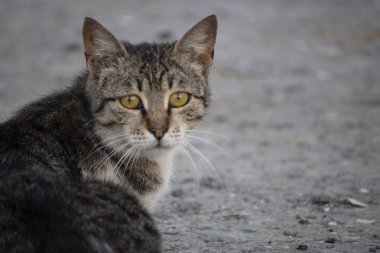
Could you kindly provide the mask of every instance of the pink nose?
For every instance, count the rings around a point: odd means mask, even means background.
[[[161,126],[163,127],[151,128],[147,129],[154,135],[156,139],[160,140],[164,136],[168,129],[168,127],[166,126]]]

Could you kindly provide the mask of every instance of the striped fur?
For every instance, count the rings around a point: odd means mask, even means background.
[[[83,252],[160,252],[160,237],[153,221],[145,209],[151,210],[158,199],[165,193],[172,171],[172,157],[186,130],[193,128],[204,116],[209,103],[208,72],[212,59],[216,33],[216,16],[210,16],[198,23],[177,42],[172,43],[131,45],[127,42],[120,42],[107,30],[93,19],[85,18],[83,33],[87,70],[75,80],[71,87],[54,93],[24,107],[10,119],[0,125],[0,252]],[[190,101],[182,108],[172,108],[168,103],[170,95],[179,90],[189,93]],[[120,98],[131,94],[137,95],[141,98],[143,106],[138,110],[127,109],[121,105]]]

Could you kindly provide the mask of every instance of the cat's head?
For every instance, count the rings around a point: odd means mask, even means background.
[[[209,16],[202,20],[193,27],[179,40],[171,43],[152,44],[144,43],[137,45],[132,45],[127,42],[120,42],[105,28],[96,21],[87,17],[84,22],[83,33],[86,61],[89,75],[86,88],[90,98],[92,110],[94,114],[95,127],[97,132],[104,142],[115,148],[128,147],[137,147],[141,149],[169,149],[174,147],[182,141],[187,131],[195,127],[205,114],[206,109],[209,103],[208,72],[213,60],[214,46],[216,37],[217,21],[215,16]]]

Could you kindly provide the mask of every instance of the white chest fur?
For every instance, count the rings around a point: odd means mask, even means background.
[[[173,149],[160,149],[148,151],[143,153],[143,156],[147,159],[157,164],[159,168],[161,177],[163,182],[158,186],[157,190],[150,192],[140,196],[143,204],[148,210],[152,211],[154,208],[158,200],[162,198],[167,191],[170,185],[170,180],[172,175],[173,167],[172,163],[173,159],[173,153],[174,153]]]
[[[102,168],[99,168],[92,173],[88,172],[88,170],[82,170],[82,175],[85,180],[96,180],[113,183],[125,187],[138,198],[143,205],[150,211],[153,210],[155,205],[159,199],[163,197],[169,187],[171,177],[173,168],[172,163],[174,149],[153,149],[148,151],[143,151],[139,157],[149,160],[153,163],[157,164],[158,173],[161,180],[161,184],[156,187],[154,191],[150,191],[143,194],[136,191],[133,188],[128,182],[121,172],[122,168],[116,168],[115,165],[109,162],[104,162]]]

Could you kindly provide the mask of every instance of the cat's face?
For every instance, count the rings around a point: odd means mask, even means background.
[[[192,129],[204,116],[208,100],[208,90],[206,81],[196,77],[194,73],[182,72],[174,65],[165,70],[164,64],[168,66],[173,59],[166,59],[161,63],[156,59],[152,60],[151,66],[145,66],[140,56],[134,56],[133,61],[122,63],[120,67],[110,69],[108,73],[100,78],[92,87],[93,100],[95,107],[96,124],[103,137],[108,138],[115,136],[124,135],[128,142],[147,149],[156,147],[169,148],[176,146],[183,138],[187,130]],[[116,147],[120,144],[116,142]]]
[[[84,34],[85,50],[89,75],[87,86],[95,118],[95,124],[97,132],[104,142],[115,149],[136,147],[140,150],[161,149],[170,149],[181,143],[187,131],[195,127],[203,117],[209,102],[207,75],[211,64],[216,33],[216,18],[212,16],[201,21],[190,30],[177,42],[173,43],[132,45],[118,42],[107,30],[94,20],[86,19],[84,27]]]

